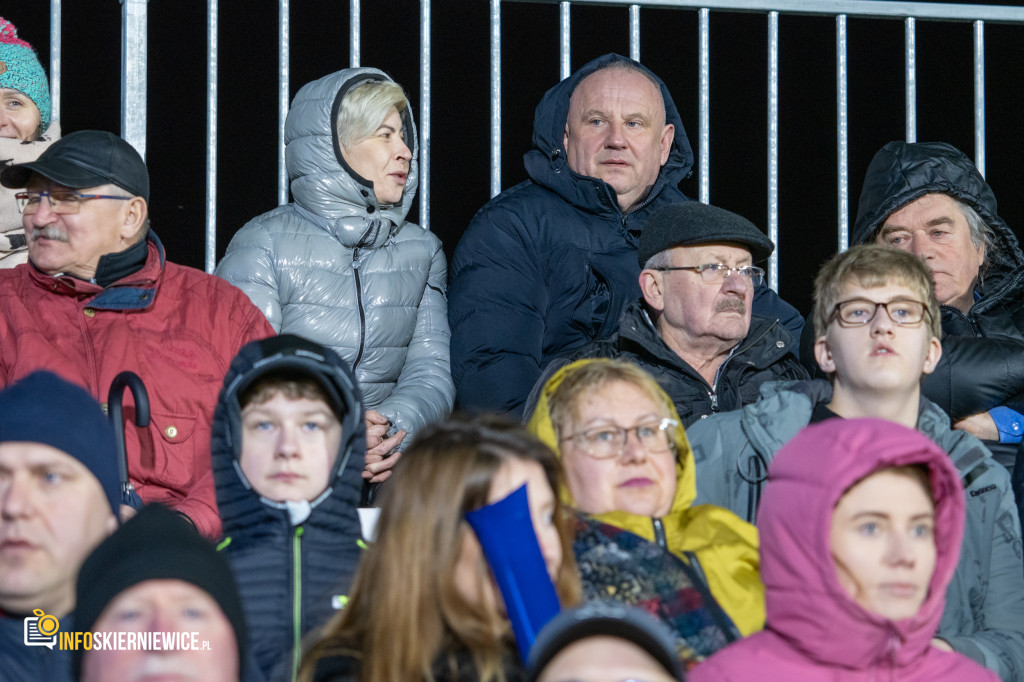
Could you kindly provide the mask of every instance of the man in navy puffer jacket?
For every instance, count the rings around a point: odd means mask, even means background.
[[[452,334],[451,359],[457,407],[518,415],[541,371],[553,359],[587,343],[612,335],[625,308],[639,297],[637,250],[638,239],[649,216],[663,205],[688,200],[676,186],[691,173],[693,155],[678,112],[664,83],[638,62],[610,53],[590,62],[547,92],[535,111],[533,147],[523,158],[530,179],[509,189],[487,203],[474,218],[453,255],[448,313]],[[796,311],[763,285],[755,296],[754,311],[763,317],[780,318],[798,339],[803,320]]]

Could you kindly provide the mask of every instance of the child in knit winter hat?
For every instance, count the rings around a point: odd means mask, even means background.
[[[35,140],[50,126],[51,102],[47,77],[31,45],[25,41],[18,38],[15,26],[0,16],[0,137],[15,138],[25,141]]]
[[[51,101],[47,77],[31,45],[18,37],[15,26],[0,16],[0,167],[33,161],[56,140],[61,137],[59,123],[51,120]],[[21,189],[0,188],[0,268],[11,268],[28,261],[27,246],[22,217],[14,195]]]

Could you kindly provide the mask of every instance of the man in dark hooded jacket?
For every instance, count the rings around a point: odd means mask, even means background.
[[[924,383],[923,392],[952,416],[955,427],[972,433],[986,442],[998,461],[1011,470],[1024,429],[1024,255],[1014,234],[998,213],[994,193],[968,157],[947,143],[909,143],[897,141],[888,143],[875,155],[866,174],[851,240],[852,244],[873,242],[907,250],[923,259],[931,269],[941,310],[943,334],[943,362]]]
[[[357,510],[363,485],[361,474],[366,443],[362,399],[351,370],[339,356],[323,346],[294,335],[282,335],[246,345],[234,359],[225,378],[214,417],[212,440],[212,465],[225,538],[220,546],[232,567],[242,599],[256,662],[267,680],[295,679],[304,634],[322,625],[346,603],[346,595],[360,557],[361,534]]]
[[[549,361],[585,344],[612,335],[627,304],[639,298],[637,243],[649,215],[663,205],[688,200],[676,186],[690,174],[694,159],[680,117],[665,84],[638,62],[610,53],[592,61],[548,91],[535,111],[533,147],[523,158],[530,178],[495,197],[477,213],[456,249],[452,263],[448,313],[452,332],[451,360],[459,407],[520,415],[532,387]],[[755,313],[782,320],[798,339],[803,320],[795,310],[762,285],[755,297]]]

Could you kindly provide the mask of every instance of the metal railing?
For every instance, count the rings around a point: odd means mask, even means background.
[[[586,0],[586,5],[602,5],[628,8],[630,55],[638,61],[640,52],[639,8],[666,8],[697,11],[698,17],[698,67],[699,71],[697,153],[698,199],[706,203],[710,201],[710,16],[712,10],[754,13],[766,15],[768,47],[768,143],[766,152],[768,207],[767,232],[773,242],[779,246],[779,14],[834,16],[836,23],[836,65],[838,236],[839,250],[846,250],[849,242],[849,136],[846,21],[848,17],[904,19],[905,59],[906,140],[917,141],[917,68],[916,23],[917,19],[972,22],[974,27],[974,92],[975,162],[980,172],[985,174],[985,99],[984,22],[1024,24],[1024,7],[861,0],[706,0],[698,3],[673,0],[648,0],[638,3],[609,0]],[[569,74],[570,55],[571,3],[563,0],[505,0],[519,3],[560,4],[561,47],[560,58],[562,78]],[[492,102],[491,192],[495,196],[501,189],[501,129],[500,98]],[[492,0],[492,74],[500,79],[500,1]],[[769,286],[777,290],[779,282],[779,248],[768,259]],[[500,89],[491,84],[496,96],[500,97]]]
[[[698,91],[697,154],[698,200],[710,202],[710,54],[710,25],[712,12],[759,13],[765,15],[768,47],[767,150],[768,236],[778,245],[779,183],[779,15],[834,16],[835,22],[836,66],[838,237],[840,249],[847,248],[849,235],[847,19],[851,17],[902,20],[904,24],[906,140],[917,140],[917,20],[957,21],[973,24],[975,163],[985,173],[985,54],[984,31],[986,22],[1024,24],[1024,6],[1004,6],[861,0],[707,0],[697,3],[674,0],[648,0],[638,3],[613,0],[586,0],[584,4],[625,8],[624,21],[628,22],[630,55],[639,61],[641,54],[641,8],[654,8],[696,11],[698,24]],[[146,132],[147,0],[122,0],[122,135],[145,156]],[[207,43],[207,133],[206,270],[213,272],[216,256],[218,60],[218,0],[208,0]],[[420,223],[429,230],[431,126],[431,0],[420,0],[420,187]],[[502,130],[501,27],[501,0],[474,0],[490,3],[490,190],[493,197],[501,191]],[[288,201],[287,173],[284,158],[284,124],[289,105],[289,0],[279,0],[279,107],[278,202]],[[50,70],[54,120],[59,119],[61,84],[61,0],[51,0]],[[563,79],[570,74],[570,46],[572,3],[565,0],[504,0],[510,2],[558,5],[559,73]],[[349,65],[360,65],[361,0],[349,0],[350,28]],[[769,285],[778,289],[778,249],[769,260]]]

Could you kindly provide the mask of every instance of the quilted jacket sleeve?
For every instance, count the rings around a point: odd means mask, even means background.
[[[452,374],[458,389],[457,406],[466,410],[488,411],[520,417],[523,406],[541,372],[548,291],[547,283],[521,218],[506,208],[485,207],[474,218],[459,244],[453,259],[449,316],[452,333]]]
[[[280,333],[282,321],[282,309],[279,288],[279,281],[275,264],[273,239],[269,233],[261,227],[262,218],[258,218],[244,225],[232,238],[225,255],[216,268],[215,274],[242,290],[269,321],[275,333]]]
[[[416,431],[425,425],[445,419],[452,410],[455,391],[450,369],[450,334],[448,320],[446,286],[447,266],[440,241],[436,241],[427,282],[419,304],[414,334],[394,390],[376,409],[390,420],[396,430],[406,429],[407,435],[403,445],[407,446]]]
[[[923,379],[922,392],[951,416],[954,421],[1003,405],[1020,412],[1024,411],[1024,342],[1006,337],[971,337],[947,336],[942,339],[943,355],[934,372]]]

